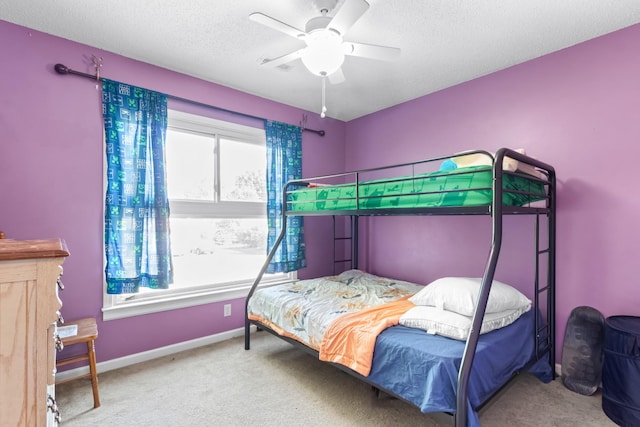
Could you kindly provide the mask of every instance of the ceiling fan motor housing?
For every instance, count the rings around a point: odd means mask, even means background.
[[[307,22],[305,28],[305,32],[308,34],[314,31],[327,28],[332,19],[332,18],[325,15],[312,18]]]

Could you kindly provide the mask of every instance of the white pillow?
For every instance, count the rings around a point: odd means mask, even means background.
[[[485,154],[481,153],[467,154],[461,151],[459,156],[453,157],[450,160],[454,162],[458,167],[479,166],[492,166],[493,159]],[[503,170],[515,172],[516,170],[539,178],[543,177],[541,173],[533,166],[523,162],[518,161],[509,157],[503,157]],[[524,148],[513,149],[520,154],[526,155]],[[495,153],[490,153],[494,156],[495,156]]]
[[[476,305],[481,282],[480,278],[446,277],[435,280],[408,299],[418,306],[433,306],[442,310],[448,310],[466,316],[472,316]],[[493,280],[485,313],[494,313],[526,307],[527,309],[531,306],[531,302],[527,297],[511,286],[498,281]]]
[[[424,330],[430,334],[435,334],[459,340],[466,340],[469,334],[472,322],[472,317],[458,314],[451,311],[442,310],[431,306],[417,306],[412,308],[400,317],[399,323],[405,326]],[[521,315],[529,310],[530,306],[517,309],[508,310],[496,313],[485,313],[480,333],[483,334],[501,328],[510,324],[517,320]]]

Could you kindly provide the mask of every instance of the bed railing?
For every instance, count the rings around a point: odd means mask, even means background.
[[[419,174],[415,173],[415,168],[422,165],[447,160],[449,156],[390,166],[322,176],[311,179],[290,181],[285,185],[283,193],[283,226],[248,294],[245,304],[245,350],[250,349],[250,321],[248,317],[248,302],[254,293],[286,233],[286,217],[292,215],[417,215],[491,214],[492,218],[492,239],[490,252],[484,272],[477,304],[473,317],[471,331],[466,342],[458,378],[455,427],[466,427],[468,417],[468,395],[469,381],[482,323],[501,249],[503,232],[503,214],[528,214],[543,215],[547,217],[548,248],[540,250],[536,239],[536,257],[547,253],[547,284],[542,289],[547,292],[547,322],[549,363],[555,376],[555,282],[556,224],[556,180],[555,169],[550,165],[507,148],[501,148],[494,156],[489,152],[481,150],[467,152],[463,154],[482,154],[492,158],[492,186],[472,189],[492,191],[491,202],[483,206],[377,209],[360,209],[360,187],[364,184],[360,177],[366,173],[375,173],[407,167],[412,169],[411,179],[419,179]],[[304,212],[291,212],[288,198],[291,189],[307,186],[312,182],[328,180],[345,182],[348,178],[355,186],[355,209],[330,211]],[[543,174],[543,178],[526,177],[545,186],[544,207],[516,206],[505,206],[503,196],[505,192],[518,192],[527,195],[527,191],[503,189],[504,175],[513,175],[513,172],[503,170],[503,163],[505,156],[536,168]],[[539,289],[538,277],[539,273],[536,269],[535,289],[537,302]],[[538,350],[538,335],[534,342]],[[536,324],[536,335],[541,333]],[[390,177],[388,183],[393,181]]]
[[[494,159],[490,153],[478,150],[463,154],[486,156],[488,165],[471,168],[466,167],[444,171],[439,170],[440,163],[445,157],[376,168],[290,181],[284,189],[286,196],[283,201],[287,215],[404,215],[427,214],[445,215],[450,214],[489,214],[491,206],[491,165]],[[525,206],[528,211],[530,203],[546,198],[545,179],[510,171],[503,171],[506,178],[503,187],[504,204],[509,206],[511,214]]]

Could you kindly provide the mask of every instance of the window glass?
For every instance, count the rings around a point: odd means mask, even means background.
[[[169,199],[204,200],[213,201],[215,192],[214,181],[215,181],[214,140],[213,136],[207,136],[176,129],[168,128],[166,136],[166,158],[167,188]]]
[[[239,219],[171,218],[171,225],[173,261],[175,287],[183,287],[221,284],[240,281],[254,281],[265,259],[267,232],[266,221],[262,219]]]
[[[266,157],[266,150],[264,146],[220,138],[220,158],[224,160],[220,165],[221,200],[230,201],[257,201],[266,202],[266,171],[265,167]]]

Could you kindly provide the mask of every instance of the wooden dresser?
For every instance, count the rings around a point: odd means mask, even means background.
[[[64,241],[59,239],[23,241],[0,239],[0,426],[23,427],[56,426],[60,420],[55,401],[55,362],[56,348],[60,342],[55,329],[62,303],[58,296],[58,288],[62,286],[59,280],[64,260],[69,254]]]

